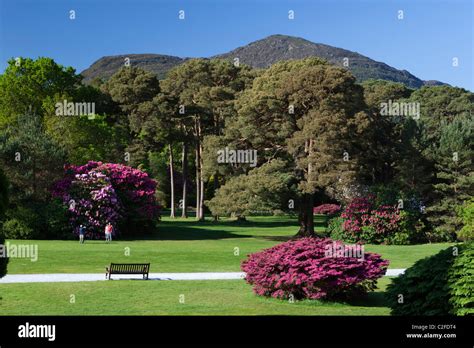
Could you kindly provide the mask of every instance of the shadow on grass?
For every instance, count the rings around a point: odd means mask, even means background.
[[[269,241],[273,241],[284,242],[294,239],[296,237],[293,235],[289,235],[291,236],[259,236],[255,238],[260,239],[261,239]]]
[[[298,230],[298,225],[297,221],[287,217],[279,220],[275,217],[274,221],[263,220],[249,218],[249,220],[240,221],[236,220],[228,220],[214,221],[210,218],[200,222],[194,220],[191,216],[189,219],[164,220],[159,222],[158,227],[158,231],[150,235],[139,236],[131,238],[130,240],[213,240],[231,238],[254,238],[282,242],[287,241],[294,237]],[[254,233],[255,230],[283,228],[289,227],[294,227],[294,234],[286,236],[256,236]]]
[[[388,307],[387,301],[385,297],[385,292],[371,292],[363,296],[359,297],[355,299],[345,300],[302,300],[305,301],[309,301],[315,305],[326,305],[347,306],[360,307],[377,308]]]
[[[220,223],[215,223],[207,221],[203,222],[196,222],[192,223],[188,221],[161,221],[158,226],[158,231],[150,235],[138,237],[134,237],[133,240],[174,240],[178,241],[185,240],[213,240],[231,238],[250,238],[254,235],[239,234],[219,229]]]
[[[297,231],[297,229],[295,229],[295,234],[291,235],[283,236],[256,236],[255,238],[269,241],[286,242],[292,240],[297,239],[296,235]],[[316,237],[323,238],[324,238],[328,237],[325,233],[319,232],[315,232]]]
[[[388,307],[388,305],[385,295],[386,297],[385,292],[371,292],[364,296],[364,297],[348,301],[345,302],[345,304],[353,306],[370,307]]]
[[[212,221],[198,222],[202,224],[207,224],[211,226],[224,226],[228,227],[249,228],[268,228],[289,227],[293,226],[297,227],[297,221],[288,220],[272,221],[266,221],[246,220],[242,221],[234,220],[227,220],[223,221],[218,221],[216,222]]]
[[[294,303],[308,304],[316,307],[321,306],[336,306],[338,307],[343,306],[360,307],[375,308],[379,308],[388,307],[387,301],[385,297],[385,292],[371,292],[363,296],[356,299],[348,300],[326,300],[328,299],[320,300],[313,300],[305,299],[297,301]],[[271,301],[275,303],[280,303],[282,304],[287,302],[287,300],[282,300],[273,298],[265,297],[259,297],[264,301]]]

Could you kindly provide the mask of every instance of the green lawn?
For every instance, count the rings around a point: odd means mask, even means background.
[[[296,220],[288,217],[253,217],[249,222],[241,223],[225,220],[218,223],[211,222],[197,223],[192,219],[171,221],[167,218],[160,224],[159,231],[148,240],[120,240],[107,244],[103,241],[87,241],[82,246],[76,241],[9,241],[17,243],[38,244],[38,261],[32,262],[28,259],[11,259],[9,266],[9,274],[40,273],[97,273],[104,272],[105,266],[113,262],[151,262],[151,272],[226,272],[240,271],[240,264],[246,255],[271,246],[288,239],[297,232]],[[413,264],[416,260],[431,255],[448,246],[450,244],[425,244],[410,246],[394,246],[366,245],[365,250],[376,252],[391,261],[389,268],[406,268]],[[130,256],[125,255],[126,250],[130,252]],[[239,255],[234,254],[238,247]]]
[[[390,280],[386,278],[379,281],[381,289],[369,294],[366,300],[353,303],[332,303],[306,300],[291,302],[256,296],[243,280],[181,281],[152,281],[130,280],[98,282],[61,283],[6,284],[0,286],[0,315],[197,315],[389,315],[389,308],[385,307],[382,291]],[[71,295],[75,295],[75,304],[70,303]],[[184,304],[180,303],[180,295],[184,295]]]
[[[294,303],[259,297],[253,294],[251,287],[242,280],[204,281],[152,281],[131,280],[96,282],[8,284],[0,284],[0,315],[229,315],[389,315],[389,310],[384,303],[383,292],[390,279],[386,277],[379,281],[380,289],[368,295],[366,299],[351,303],[331,303],[315,301],[298,301]],[[241,223],[225,220],[216,223],[209,221],[197,223],[192,219],[185,220],[164,218],[157,233],[146,240],[117,240],[108,245],[103,241],[88,241],[82,246],[76,241],[9,241],[14,243],[39,244],[39,254],[37,263],[26,259],[10,259],[9,274],[42,273],[101,273],[110,262],[151,262],[151,272],[240,272],[240,263],[248,254],[290,239],[297,231],[296,218],[284,217],[251,217],[248,222]],[[390,268],[407,268],[417,260],[436,253],[449,245],[445,243],[408,246],[394,246],[366,245],[366,251],[377,252],[390,261]],[[185,294],[185,304],[178,303],[180,294]],[[317,231],[321,232],[325,229],[317,219]],[[69,303],[71,295],[75,295],[76,303]],[[234,255],[237,247],[240,255]],[[124,254],[129,250],[130,256]]]

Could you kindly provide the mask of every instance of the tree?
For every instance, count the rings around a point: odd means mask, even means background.
[[[404,99],[409,97],[413,91],[405,86],[404,84],[383,80],[374,80],[370,79],[363,82],[362,84],[364,91],[364,98],[367,105],[370,110],[380,111],[381,105],[383,103],[387,103],[389,100],[396,101],[400,99]]]
[[[0,160],[5,171],[9,178],[12,185],[12,197],[15,201],[22,200],[45,200],[49,195],[49,188],[52,182],[61,175],[63,165],[65,158],[65,152],[52,138],[45,133],[40,115],[32,114],[26,114],[18,117],[17,121],[9,126],[0,137]]]
[[[180,138],[180,134],[179,129],[175,126],[173,118],[174,113],[175,101],[163,93],[159,93],[152,100],[141,103],[131,117],[135,125],[133,130],[137,132],[141,143],[145,145],[151,151],[162,151],[164,148],[167,152],[170,175],[170,206],[171,210],[170,217],[175,219],[175,184],[174,155],[173,147]]]
[[[4,129],[10,124],[14,124],[18,115],[23,115],[29,112],[35,112],[38,116],[43,116],[43,102],[49,97],[56,95],[73,95],[75,90],[80,83],[81,77],[75,74],[75,70],[70,67],[64,67],[55,63],[53,59],[47,58],[39,58],[35,60],[28,58],[20,58],[16,59],[12,59],[8,61],[8,65],[4,73],[0,75],[0,129]]]
[[[397,201],[403,197],[422,197],[425,202],[430,194],[433,175],[433,162],[424,154],[425,145],[423,141],[423,124],[419,119],[420,114],[405,114],[405,109],[400,106],[401,113],[384,113],[384,108],[390,103],[400,105],[410,105],[412,111],[416,111],[416,106],[412,106],[415,102],[408,99],[414,91],[401,84],[379,80],[369,80],[362,83],[364,90],[364,98],[370,115],[372,119],[372,127],[367,129],[364,153],[362,160],[364,176],[367,184],[388,189],[395,189]]]
[[[419,124],[420,130],[419,147],[424,158],[431,163],[431,170],[434,175],[430,176],[430,190],[426,193],[428,219],[434,226],[435,237],[440,240],[452,239],[461,225],[460,219],[456,215],[455,210],[465,197],[472,194],[472,166],[472,137],[474,101],[474,93],[463,89],[449,86],[437,86],[433,87],[424,87],[412,93],[408,101],[420,103],[420,119]]]
[[[9,198],[9,183],[7,178],[1,169],[0,170],[0,222],[6,210],[7,210]]]
[[[125,149],[129,140],[128,121],[124,124],[122,118],[118,117],[120,110],[109,95],[94,87],[81,85],[73,91],[73,95],[58,95],[47,97],[43,103],[45,131],[59,144],[64,148],[67,153],[68,162],[78,164],[92,160],[113,161],[123,161]],[[94,106],[94,114],[65,115],[57,114],[57,103],[61,104],[65,101],[76,103],[87,103]]]
[[[9,184],[7,179],[3,172],[0,169],[0,223],[3,218],[3,216],[7,208],[8,204],[8,188]],[[0,254],[0,278],[6,275],[7,271],[8,258]],[[0,246],[5,246],[5,238],[2,233],[2,231],[0,228]]]
[[[175,101],[174,118],[178,129],[182,132],[183,140],[183,159],[185,159],[187,139],[191,137],[195,152],[196,180],[196,218],[200,220],[204,219],[204,195],[206,179],[203,172],[203,143],[205,135],[217,135],[221,134],[225,124],[225,120],[234,113],[233,103],[236,95],[249,84],[253,76],[250,68],[243,66],[236,66],[225,60],[192,59],[180,65],[169,72],[166,79],[161,83],[162,91],[168,98]],[[187,169],[183,164],[183,174]]]
[[[299,202],[299,218],[300,228],[297,236],[314,236],[313,215],[313,199],[315,194],[332,187],[337,190],[353,181],[357,175],[357,159],[360,155],[357,142],[363,139],[363,134],[370,125],[370,119],[362,111],[365,107],[362,88],[355,83],[355,78],[346,70],[329,65],[316,57],[303,60],[282,62],[275,64],[255,79],[252,88],[243,92],[238,99],[238,118],[230,123],[228,131],[238,134],[241,146],[258,150],[260,164],[271,158],[281,158],[290,162],[298,182]]]
[[[127,138],[124,142],[127,144],[126,151],[128,155],[127,158],[131,165],[138,166],[147,164],[148,154],[148,148],[139,135],[141,131],[141,124],[143,113],[138,112],[143,103],[151,101],[160,91],[159,82],[155,75],[137,67],[129,67],[125,66],[117,72],[105,83],[101,86],[101,90],[108,95],[118,106],[121,114],[127,117],[117,117],[115,123],[119,124],[123,133],[127,134]]]
[[[433,86],[431,87],[425,86],[413,92],[408,101],[420,103],[420,118],[425,126],[424,130],[426,141],[430,148],[436,147],[440,139],[441,129],[440,125],[444,122],[447,124],[451,123],[457,116],[469,117],[474,110],[474,93],[468,91],[464,89],[450,86]]]
[[[471,197],[474,189],[474,172],[472,162],[474,155],[473,147],[474,141],[474,117],[468,117],[458,116],[449,124],[443,121],[440,137],[439,146],[436,150],[435,158],[437,158],[436,169],[437,171],[436,176],[437,180],[434,185],[436,200],[434,204],[427,209],[430,214],[429,218],[442,235],[450,238],[454,238],[456,233],[462,228],[462,221],[456,213],[456,208]]]
[[[155,75],[140,68],[136,67],[127,67],[125,66],[113,75],[103,86],[103,90],[111,96],[113,101],[119,104],[121,109],[127,116],[131,116],[141,103],[152,100],[160,91],[160,87],[159,82]],[[133,117],[131,120],[131,130],[141,128],[135,123]]]
[[[7,266],[9,259],[4,255],[0,255],[0,278],[4,277],[7,273]],[[5,245],[5,238],[0,230],[0,245],[3,246]]]
[[[248,173],[233,177],[217,190],[215,196],[210,200],[205,202],[213,214],[225,216],[234,216],[239,219],[243,219],[249,215],[261,213],[263,211],[271,212],[275,210],[281,210],[284,204],[284,198],[289,197],[290,189],[290,185],[293,179],[291,171],[287,167],[287,163],[279,159],[275,159],[252,170]]]
[[[399,123],[396,134],[396,143],[394,160],[393,165],[394,175],[391,181],[401,191],[407,194],[415,195],[418,197],[422,197],[425,202],[429,200],[432,195],[432,185],[434,178],[434,164],[432,160],[426,156],[423,140],[423,124],[419,121],[415,120],[410,117],[404,117]]]
[[[364,91],[364,99],[367,106],[367,111],[371,118],[372,127],[368,128],[365,137],[366,141],[361,144],[365,145],[363,161],[363,169],[368,184],[373,185],[381,184],[386,185],[392,183],[397,173],[396,167],[401,158],[400,153],[404,144],[409,143],[408,133],[404,132],[405,117],[401,117],[386,115],[382,115],[381,111],[383,103],[398,102],[403,99],[409,97],[412,91],[402,84],[381,80],[367,80],[362,83]]]

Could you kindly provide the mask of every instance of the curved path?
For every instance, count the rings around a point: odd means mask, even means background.
[[[53,282],[72,282],[95,281],[102,281],[106,280],[105,273],[75,274],[66,274],[62,273],[52,274],[18,274],[6,275],[4,278],[0,279],[0,284],[19,283]],[[216,280],[241,279],[245,277],[245,273],[241,272],[204,272],[200,273],[149,273],[149,280]],[[130,275],[122,276],[113,274],[112,279],[118,280],[119,279],[142,279],[142,275]],[[405,269],[388,269],[386,275],[387,276],[397,276],[404,273]]]

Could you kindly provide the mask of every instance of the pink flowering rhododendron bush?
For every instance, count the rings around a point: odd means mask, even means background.
[[[385,274],[389,262],[378,255],[373,253],[364,253],[360,245],[346,246],[342,243],[328,238],[304,238],[296,240],[289,241],[250,255],[242,264],[242,269],[246,274],[246,281],[253,286],[254,291],[257,295],[286,299],[292,295],[296,299],[324,299],[329,300],[346,299],[363,294],[376,288],[376,281]],[[359,255],[352,249],[359,247]]]
[[[313,208],[313,213],[315,214],[334,215],[335,215],[340,212],[341,208],[341,206],[337,204],[323,204]]]
[[[70,165],[65,167],[65,177],[54,184],[52,192],[53,196],[60,197],[67,206],[71,215],[70,219],[73,229],[77,234],[80,223],[86,226],[86,236],[99,239],[104,233],[105,226],[109,221],[114,227],[114,233],[119,231],[124,234],[137,234],[142,233],[153,224],[154,220],[159,217],[159,206],[155,198],[156,182],[146,173],[134,168],[120,164],[96,162],[90,161],[84,166],[74,166]]]
[[[358,242],[380,244],[391,244],[391,240],[400,229],[400,225],[402,218],[399,210],[396,206],[388,205],[381,205],[377,207],[375,204],[375,195],[369,195],[365,197],[356,198],[351,201],[340,216],[344,219],[343,228],[345,234],[343,240],[350,242]]]

